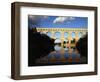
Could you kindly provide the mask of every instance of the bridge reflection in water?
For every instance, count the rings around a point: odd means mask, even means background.
[[[81,56],[75,48],[76,42],[83,36],[87,33],[87,29],[81,28],[37,28],[37,30],[38,32],[46,34],[50,37],[56,40],[56,39],[60,39],[61,41],[61,45],[62,49],[59,51],[54,51],[50,53],[45,57],[41,58],[36,61],[37,64],[44,65],[42,64],[47,65],[51,65],[55,64],[53,65],[64,64],[78,64],[86,62],[85,58],[83,62],[82,58],[81,60]]]
[[[55,64],[78,64],[82,63],[80,58],[80,54],[78,53],[76,52],[78,51],[66,51],[68,52],[61,50],[63,51],[57,51],[59,52],[56,51],[52,52],[48,55],[44,57],[37,60],[37,63],[40,64],[45,64],[49,65],[52,64],[50,65]]]

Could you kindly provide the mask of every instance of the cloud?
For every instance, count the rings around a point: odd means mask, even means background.
[[[42,18],[45,19],[49,18],[48,17],[48,16],[36,15],[29,15],[29,17],[28,15],[29,19],[34,20],[38,20]]]
[[[53,23],[62,23],[66,21],[69,22],[76,19],[74,18],[76,17],[67,16],[69,17],[58,17],[54,19]]]
[[[49,17],[47,16],[43,16],[44,19],[47,19]]]
[[[37,16],[29,15],[28,18],[32,20],[34,20],[36,17]]]

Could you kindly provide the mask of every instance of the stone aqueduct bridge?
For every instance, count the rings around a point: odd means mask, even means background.
[[[37,32],[39,32],[47,34],[49,31],[51,34],[51,38],[52,38],[56,39],[55,34],[56,32],[60,32],[61,36],[60,38],[62,42],[67,39],[69,42],[70,43],[73,38],[72,37],[72,33],[74,32],[75,33],[75,37],[74,37],[76,41],[80,38],[79,35],[80,32],[83,36],[84,35],[87,33],[87,29],[83,28],[37,28]],[[64,37],[64,33],[68,33],[68,37],[66,38]]]

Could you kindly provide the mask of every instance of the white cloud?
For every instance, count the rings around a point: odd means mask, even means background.
[[[44,19],[47,19],[49,17],[47,16],[43,16]]]
[[[74,18],[76,17],[67,16],[69,17],[60,17],[54,18],[56,19],[52,22],[55,23],[63,23],[65,21],[69,22],[76,19]]]
[[[35,19],[37,17],[32,15],[31,15],[27,16],[30,18],[28,19]]]
[[[36,19],[42,18],[47,19],[48,17],[49,16],[45,16],[39,15],[40,16],[36,15],[29,15],[29,19],[34,20],[38,20]]]

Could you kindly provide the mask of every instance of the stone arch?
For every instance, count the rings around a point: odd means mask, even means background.
[[[64,38],[68,38],[69,34],[68,32],[64,32],[64,36],[63,34]]]
[[[54,35],[55,39],[60,38],[61,38],[61,32],[57,31],[53,33],[55,34]]]
[[[71,33],[71,37],[74,38],[75,38],[76,34],[74,31]]]
[[[48,31],[47,33],[46,31],[47,36],[52,37],[52,32]]]
[[[78,36],[80,39],[83,35],[83,32],[78,32]]]

